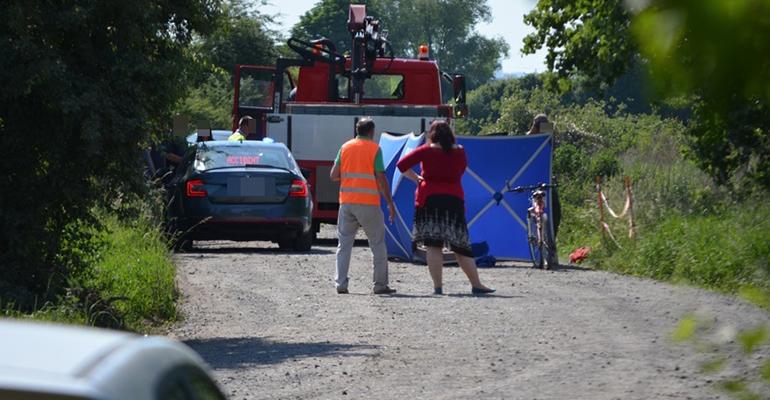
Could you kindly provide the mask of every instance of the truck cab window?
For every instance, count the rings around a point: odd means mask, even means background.
[[[268,71],[252,70],[243,70],[240,77],[239,96],[239,105],[243,107],[251,107],[268,108],[272,107],[273,97],[273,84],[274,74]]]
[[[337,90],[337,99],[348,99],[349,87],[349,78],[341,74],[336,74]]]
[[[393,100],[402,99],[404,95],[404,79],[403,75],[391,75],[381,74],[379,75],[373,75],[371,78],[364,81],[364,98],[371,99],[382,99]]]

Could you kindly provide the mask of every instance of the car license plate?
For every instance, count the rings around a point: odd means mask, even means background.
[[[266,196],[266,180],[262,177],[244,177],[240,178],[229,178],[227,184],[227,191],[229,196],[254,197]]]
[[[240,195],[248,197],[265,196],[266,189],[265,178],[253,177],[255,178],[241,178],[240,183]]]

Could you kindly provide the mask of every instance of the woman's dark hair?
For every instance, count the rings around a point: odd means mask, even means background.
[[[439,143],[444,152],[450,152],[455,142],[455,137],[450,126],[446,121],[440,120],[432,121],[429,131],[428,137],[431,143]]]

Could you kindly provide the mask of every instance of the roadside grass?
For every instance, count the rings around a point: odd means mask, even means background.
[[[580,246],[589,246],[593,249],[586,263],[591,267],[626,274],[651,278],[663,281],[694,285],[730,294],[739,295],[765,308],[770,308],[770,303],[766,299],[770,298],[770,204],[749,203],[723,208],[718,208],[706,214],[677,214],[672,212],[659,216],[656,221],[648,221],[637,226],[637,237],[632,240],[625,236],[628,227],[618,222],[611,225],[620,247],[599,233],[597,210],[565,208],[564,235],[560,233],[559,244],[561,252],[560,259],[566,261],[570,252]]]
[[[603,190],[614,210],[620,212],[626,199],[622,175],[632,177],[637,238],[628,239],[628,220],[615,220],[606,213],[605,218],[618,243],[601,234],[596,191],[586,185],[580,195],[584,203],[563,205],[563,220],[559,235],[560,259],[567,260],[570,252],[579,246],[590,246],[593,250],[586,263],[595,268],[671,282],[695,285],[744,297],[761,306],[768,307],[762,299],[770,297],[770,207],[761,195],[735,194],[717,186],[680,152],[682,138],[660,129],[641,131],[636,137],[636,143],[618,156],[619,170],[615,176],[605,179]]]
[[[31,312],[25,312],[19,309],[13,302],[10,303],[0,304],[0,317],[16,319],[25,319],[75,325],[89,325],[87,314],[77,308],[69,307],[51,302],[46,303],[42,307]]]
[[[766,204],[753,207],[745,206],[732,208],[707,215],[670,215],[662,219],[660,223],[640,232],[635,242],[627,239],[622,240],[623,249],[613,249],[611,243],[598,249],[593,265],[599,268],[622,273],[648,277],[660,280],[697,285],[719,291],[735,294],[746,288],[752,288],[770,295],[770,207]]]
[[[103,221],[105,229],[100,233],[107,244],[101,253],[100,259],[94,266],[94,271],[86,285],[99,291],[101,298],[113,303],[126,327],[131,330],[140,331],[150,326],[155,326],[174,321],[176,317],[175,300],[176,296],[175,281],[175,271],[165,239],[159,229],[143,218],[130,222],[119,221],[116,217],[108,215]]]
[[[41,304],[22,308],[11,302],[0,300],[0,316],[12,318],[37,320],[80,325],[86,325],[124,329],[144,333],[153,331],[176,320],[176,307],[175,268],[172,262],[166,239],[159,228],[151,223],[145,214],[133,219],[119,218],[116,214],[103,211],[95,211],[101,223],[101,228],[89,228],[93,243],[98,243],[96,253],[89,257],[84,265],[74,271],[67,281],[67,288],[65,292]]]
[[[646,163],[645,169],[636,162],[625,169],[634,179],[634,209],[636,217],[636,239],[628,239],[628,220],[615,220],[606,214],[605,218],[617,240],[617,244],[600,233],[596,192],[585,194],[586,201],[582,207],[567,205],[563,208],[564,219],[559,237],[561,259],[567,260],[567,255],[574,249],[581,246],[590,246],[593,250],[586,263],[595,268],[671,282],[695,285],[731,294],[756,293],[761,296],[743,296],[762,306],[767,307],[760,299],[770,297],[770,206],[759,197],[749,197],[737,203],[727,194],[712,186],[702,173],[682,159],[672,163]],[[608,180],[604,188],[611,205],[619,212],[625,198],[621,179],[617,177]]]

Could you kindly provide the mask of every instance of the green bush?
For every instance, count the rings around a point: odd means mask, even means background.
[[[143,220],[132,223],[119,222],[114,216],[108,216],[104,222],[105,229],[101,235],[106,244],[101,253],[100,259],[94,266],[93,273],[86,285],[99,291],[102,298],[112,302],[126,326],[133,330],[139,330],[148,324],[155,325],[174,320],[176,316],[175,307],[175,270],[170,258],[168,248],[160,230]]]
[[[100,211],[95,213],[101,223],[98,228],[85,224],[71,224],[65,235],[68,254],[82,255],[68,272],[65,291],[53,299],[43,300],[36,298],[19,301],[23,296],[0,298],[0,315],[17,318],[27,318],[83,325],[89,325],[143,331],[175,320],[175,271],[165,239],[160,229],[150,223],[151,206],[144,207],[144,212],[137,213],[134,205],[121,213],[134,214],[135,218],[119,218],[115,212]]]
[[[562,219],[557,240],[562,261],[575,248],[585,246],[593,248],[587,263],[599,268],[668,281],[688,283],[730,293],[757,293],[757,297],[743,295],[760,305],[770,306],[752,298],[770,298],[770,206],[764,204],[767,193],[749,186],[718,185],[687,150],[692,148],[692,138],[686,132],[694,128],[687,114],[673,111],[689,108],[695,99],[685,96],[680,104],[665,104],[662,111],[669,115],[680,115],[681,119],[664,117],[656,113],[631,113],[624,103],[628,98],[617,101],[604,95],[595,100],[588,92],[555,94],[543,88],[542,76],[531,75],[524,78],[492,82],[469,92],[470,119],[457,124],[460,129],[475,134],[506,132],[511,135],[524,134],[535,114],[546,112],[555,126],[553,170],[558,181],[562,210]],[[616,220],[607,213],[605,219],[619,244],[601,233],[594,180],[597,175],[603,178],[603,190],[614,210],[620,212],[625,202],[624,176],[629,176],[633,183],[636,241],[628,238],[628,220]],[[760,178],[767,175],[759,158],[744,172]],[[762,145],[762,131],[755,131],[755,140],[746,142],[746,148]],[[631,102],[636,109],[656,109],[648,104],[643,107]]]
[[[230,129],[232,120],[231,119],[233,96],[233,88],[230,82],[231,78],[229,74],[218,71],[209,74],[200,84],[189,91],[188,95],[179,101],[174,111],[178,114],[190,117],[192,122],[207,122],[211,124],[212,129]]]
[[[80,266],[82,254],[68,254],[67,231],[73,223],[93,225],[89,218],[94,207],[110,207],[115,198],[125,193],[138,192],[142,182],[140,156],[154,133],[170,129],[172,109],[196,78],[202,59],[192,45],[204,39],[215,26],[221,14],[221,2],[200,0],[159,2],[141,0],[120,3],[120,18],[115,18],[115,2],[47,3],[14,0],[3,1],[0,22],[0,145],[3,150],[0,165],[4,177],[0,181],[0,242],[1,286],[14,286],[20,297],[35,297],[49,301],[65,294],[69,280]],[[52,129],[36,129],[30,135],[32,121],[45,121]]]

